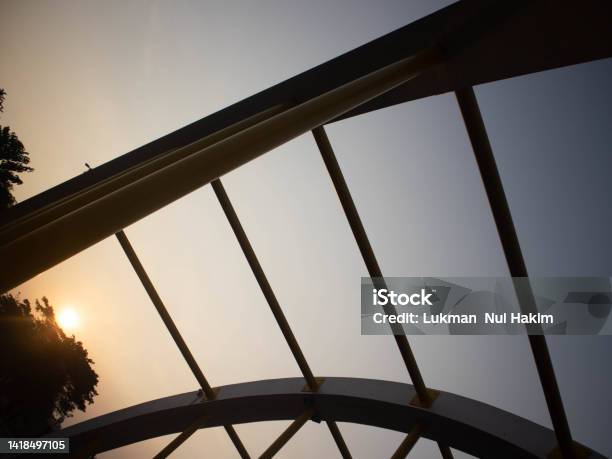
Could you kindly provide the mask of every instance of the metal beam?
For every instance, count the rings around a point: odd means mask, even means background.
[[[216,400],[198,402],[198,392],[191,392],[151,401],[82,422],[52,433],[52,437],[70,437],[71,450],[99,438],[99,442],[94,454],[140,441],[185,430],[198,415],[209,415],[203,420],[202,429],[224,425],[277,420],[294,420],[303,413],[305,405],[316,409],[317,420],[355,423],[388,429],[408,434],[417,422],[426,426],[421,437],[443,443],[477,457],[499,459],[546,458],[557,443],[553,430],[481,402],[441,391],[431,408],[419,407],[410,402],[416,394],[412,385],[401,383],[368,379],[327,377],[318,392],[303,392],[303,377],[259,381],[221,386]],[[599,453],[590,452],[591,459],[604,458]]]
[[[330,431],[338,449],[343,459],[351,459],[352,457],[347,445],[342,435],[336,422],[332,420],[327,420],[326,423]]]
[[[312,130],[313,135],[337,194],[344,212],[369,274],[377,288],[386,288],[381,270],[358,212],[351,194],[328,137],[323,127],[319,126]],[[394,329],[394,338],[412,382],[422,403],[427,404],[432,401],[413,353],[406,337],[399,328],[399,330]],[[394,306],[389,306],[388,314],[396,314]]]
[[[120,188],[84,206],[60,216],[46,225],[23,233],[17,228],[10,228],[18,237],[0,237],[0,261],[11,260],[12,269],[3,271],[0,280],[0,291],[6,291],[71,256],[228,172],[331,119],[403,83],[427,68],[440,62],[442,58],[439,48],[433,47],[406,59],[397,62],[259,122],[252,126],[189,155]],[[24,257],[19,255],[36,252],[37,257]]]
[[[225,189],[220,179],[216,179],[211,182],[212,187],[216,196],[251,269],[283,335],[306,381],[307,386],[310,391],[318,391],[320,383],[315,377],[284,314],[282,309],[259,261]],[[328,426],[343,458],[348,459],[351,455],[338,427],[333,421],[328,421]]]
[[[468,87],[456,91],[456,96],[474,153],[509,269],[511,277],[527,278],[528,274],[518,238],[497,166],[478,104],[473,89]],[[576,458],[570,430],[545,337],[541,335],[528,335],[530,345],[551,418],[563,458]],[[536,308],[534,296],[528,282],[515,286],[521,309],[525,312],[535,312]]]
[[[396,450],[391,457],[391,459],[402,459],[406,458],[419,439],[423,430],[422,426],[419,422],[412,429],[400,444]]]
[[[91,174],[77,176],[45,192],[18,204],[0,216],[0,226],[67,197],[79,190],[88,188],[125,170],[136,166],[170,150],[182,147],[277,105],[292,105],[301,103],[413,54],[437,42],[446,42],[451,46],[463,48],[443,67],[435,68],[349,112],[344,116],[351,116],[412,100],[453,91],[460,88],[612,56],[612,3],[606,0],[562,1],[554,2],[511,0],[492,2],[485,0],[462,0],[243,100],[186,126],[95,168]],[[475,40],[473,34],[452,32],[468,22],[472,30],[490,30]]]
[[[312,416],[314,412],[314,409],[310,408],[305,411],[289,425],[285,431],[264,451],[260,457],[260,459],[270,459],[280,451],[280,450]]]
[[[158,454],[154,456],[154,459],[164,459],[167,457],[180,446],[194,433],[201,428],[203,420],[204,420],[206,415],[197,418],[181,433],[176,437],[161,450]]]
[[[247,118],[196,141],[182,147],[168,150],[152,159],[144,162],[138,167],[131,167],[107,179],[99,181],[94,187],[84,189],[68,197],[16,219],[1,227],[0,232],[0,240],[8,240],[16,238],[49,223],[67,213],[74,211],[126,186],[147,176],[173,163],[181,160],[198,151],[239,132],[273,115],[281,112],[286,107],[274,106],[255,115]],[[93,175],[94,171],[87,164],[88,170],[86,176]]]
[[[214,400],[216,397],[216,393],[208,382],[175,324],[155,288],[139,259],[125,233],[123,230],[116,232],[116,237],[130,262],[132,266],[165,325],[182,355],[202,389],[207,400]],[[250,457],[246,449],[231,424],[223,426],[240,455],[243,459],[247,459]],[[186,440],[189,436],[198,429],[191,426],[167,446],[173,450]]]
[[[382,289],[387,288],[379,265],[343,174],[323,125],[312,130],[312,132],[345,214],[369,274],[377,288]],[[424,405],[432,403],[431,393],[427,388],[409,343],[401,327],[396,324],[390,324],[393,331],[393,336],[403,361],[416,390],[419,401]],[[440,443],[439,448],[443,459],[452,459],[452,453],[448,446]],[[396,307],[387,305],[383,307],[387,314],[397,315]]]
[[[312,371],[287,320],[281,307],[250,242],[234,208],[220,179],[216,179],[211,182],[212,187],[216,196],[251,269],[275,319],[303,375],[310,390],[314,391],[318,390],[319,384]]]
[[[207,398],[214,399],[215,393],[204,375],[179,331],[140,261],[124,231],[117,231],[116,237],[126,255],[149,297],[178,348],[184,358]]]

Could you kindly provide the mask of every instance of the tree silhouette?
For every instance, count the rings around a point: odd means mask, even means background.
[[[97,394],[95,388],[98,382],[98,376],[90,365],[94,363],[89,357],[81,342],[75,340],[74,336],[67,336],[57,324],[52,307],[46,298],[35,302],[34,309],[28,300],[21,301],[9,294],[0,295],[0,436],[40,436],[54,429],[76,409],[84,411]]]
[[[13,185],[23,184],[18,174],[25,172],[30,172],[34,169],[28,166],[29,160],[28,152],[25,150],[24,146],[15,133],[7,126],[0,126],[0,210],[5,209],[16,203],[12,193]],[[3,112],[4,105],[4,101],[6,94],[5,90],[0,88],[0,112]]]

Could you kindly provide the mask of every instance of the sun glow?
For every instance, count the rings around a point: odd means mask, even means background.
[[[59,311],[56,317],[57,322],[63,330],[73,330],[77,328],[80,322],[78,314],[73,308],[68,307]]]

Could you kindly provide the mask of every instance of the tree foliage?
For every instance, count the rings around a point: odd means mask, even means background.
[[[0,210],[5,209],[13,205],[15,202],[12,192],[14,185],[23,184],[19,174],[26,172],[30,172],[34,169],[28,166],[30,160],[29,155],[24,146],[15,133],[7,126],[0,125]],[[4,89],[0,89],[0,112],[3,111],[4,100],[6,93]]]
[[[75,340],[75,336],[67,336],[56,322],[53,309],[46,297],[32,305],[28,300],[21,301],[9,294],[0,295],[0,436],[38,436],[48,432],[58,425],[76,409],[84,411],[97,394],[98,376],[92,368],[93,361],[89,357],[81,342]]]

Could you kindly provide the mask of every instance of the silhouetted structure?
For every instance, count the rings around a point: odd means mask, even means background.
[[[573,441],[544,336],[528,337],[553,425],[552,430],[483,403],[427,388],[406,336],[393,336],[413,385],[351,378],[315,377],[287,321],[222,184],[219,177],[305,133],[312,131],[371,278],[383,275],[323,126],[335,121],[412,100],[455,91],[511,275],[527,277],[527,271],[499,174],[472,86],[521,75],[612,56],[612,2],[592,0],[582,2],[509,0],[505,1],[463,0],[241,101],[55,187],[19,205],[0,218],[0,255],[9,258],[33,244],[41,246],[51,237],[56,242],[37,257],[21,260],[14,270],[0,277],[0,289],[9,289],[111,235],[115,234],[202,390],[156,400],[102,416],[62,430],[76,450],[84,455],[171,433],[181,432],[157,457],[166,457],[200,427],[224,426],[241,457],[249,456],[231,424],[269,420],[291,419],[292,423],[261,457],[272,457],[308,420],[325,421],[343,458],[351,456],[335,422],[354,422],[392,429],[408,434],[392,457],[405,457],[420,436],[437,441],[443,458],[452,457],[451,446],[477,456],[498,458],[603,457]],[[213,388],[203,375],[122,229],[206,184],[211,184],[303,377],[258,381]],[[533,299],[530,290],[522,307],[528,310]]]

